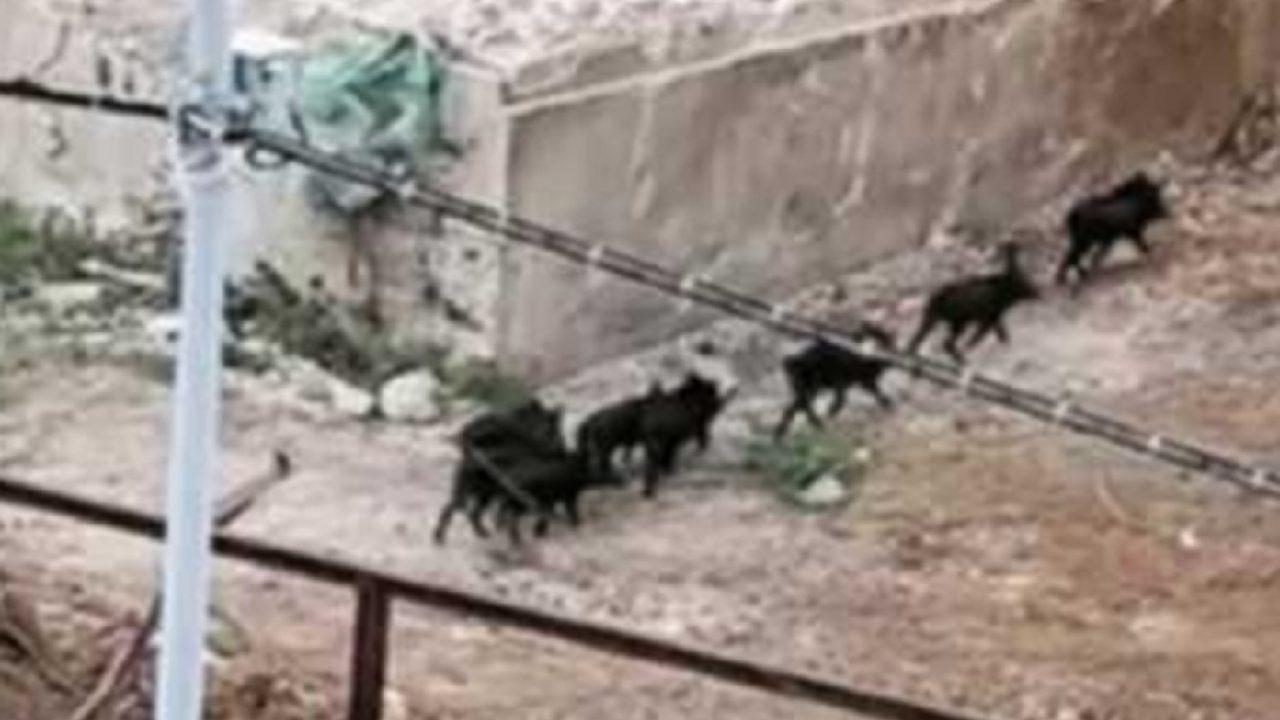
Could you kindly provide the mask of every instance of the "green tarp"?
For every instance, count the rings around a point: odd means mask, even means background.
[[[415,155],[427,151],[440,134],[440,97],[444,81],[443,66],[408,34],[390,36],[371,36],[354,39],[319,52],[305,59],[302,67],[300,108],[309,135],[320,144],[339,150],[354,151],[391,146],[409,148]]]
[[[441,101],[446,77],[443,63],[408,34],[358,32],[305,55],[279,54],[260,63],[252,84],[259,110],[258,121],[282,132],[297,132],[300,123],[310,144],[352,158],[404,171],[418,171],[427,153],[442,147]],[[313,172],[308,176],[308,191],[317,207],[351,217],[369,210],[382,198],[380,192]]]

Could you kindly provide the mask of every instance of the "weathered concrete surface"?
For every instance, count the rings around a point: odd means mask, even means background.
[[[0,197],[19,199],[25,203],[47,209],[57,209],[101,233],[128,223],[131,202],[154,191],[166,156],[165,127],[160,123],[0,100]],[[0,24],[0,77],[11,78],[36,74],[41,80],[64,87],[98,88],[96,59],[100,54],[110,62],[113,88],[129,85],[138,97],[161,97],[154,59],[163,44],[154,38],[148,54],[110,42],[93,42],[78,25],[69,22],[66,34],[60,33],[59,18],[29,0],[5,4],[5,21]],[[113,7],[99,16],[104,32],[117,27],[121,20]]]
[[[833,34],[624,81],[600,84],[511,106],[509,210],[685,270],[703,272],[748,291],[775,298],[886,255],[919,246],[935,228],[956,222],[996,232],[1065,192],[1103,181],[1164,149],[1195,152],[1219,132],[1246,92],[1274,79],[1280,56],[1280,11],[1274,3],[1245,0],[1136,0],[1098,3],[1081,0],[996,0]],[[582,271],[526,254],[503,281],[502,354],[518,369],[544,379],[639,348],[701,321],[697,312],[678,317],[670,300],[613,280],[588,289]]]
[[[429,263],[434,274],[448,276],[443,292],[470,314],[486,320],[465,344],[491,347],[500,252],[452,227],[453,243],[431,242],[423,237],[424,217],[393,213],[384,222],[352,227],[328,220],[310,208],[305,191],[305,171],[295,166],[275,171],[255,171],[236,160],[231,173],[236,210],[227,266],[235,275],[248,271],[257,259],[269,260],[299,285],[318,275],[337,296],[356,300],[365,297],[375,277],[380,281],[383,310],[394,332],[405,337],[455,342],[451,326],[435,322],[423,299]],[[0,100],[0,195],[39,209],[56,208],[80,221],[91,220],[96,235],[138,224],[137,211],[174,180],[168,168],[168,126],[159,122]],[[165,103],[173,77],[182,8],[159,0],[122,0],[89,16],[46,0],[15,0],[0,28],[0,77],[26,76],[57,87],[125,94],[127,84],[138,99]],[[449,136],[468,146],[466,161],[450,169],[447,181],[454,189],[488,203],[503,204],[505,132],[498,81],[472,69],[458,66],[446,89]],[[239,27],[277,32],[314,46],[350,29],[352,21],[321,12],[316,20],[303,2],[264,0],[240,7]],[[100,89],[96,59],[101,55],[111,62],[109,86]]]
[[[475,74],[456,81],[447,132],[466,146],[465,159],[436,180],[464,194],[687,271],[700,271],[753,292],[777,298],[885,255],[914,248],[938,229],[957,222],[996,232],[1055,198],[1104,181],[1163,148],[1199,150],[1219,131],[1246,91],[1274,81],[1280,62],[1280,4],[1271,0],[914,0],[910,3],[849,1],[835,14],[797,14],[784,29],[710,36],[700,43],[678,41],[662,52],[635,38],[591,53],[530,63],[506,78]],[[258,256],[273,260],[297,281],[319,274],[337,295],[361,297],[374,274],[381,280],[383,309],[396,333],[417,338],[450,336],[423,300],[425,261],[482,327],[465,340],[475,350],[494,345],[512,368],[546,379],[641,347],[708,318],[697,310],[677,317],[673,302],[611,279],[589,288],[582,271],[531,251],[488,243],[451,225],[448,244],[422,241],[422,216],[353,229],[325,225],[305,204],[300,170],[235,174],[241,207],[231,269],[244,270]],[[165,127],[138,121],[4,103],[0,112],[0,192],[39,205],[62,206],[107,226],[126,224],[131,201],[164,181]],[[93,86],[96,50],[133,65],[143,94],[163,98],[163,41],[175,29],[173,14],[138,14],[156,0],[128,0],[77,28],[62,60],[39,77],[74,87]],[[28,11],[43,0],[21,0],[0,35],[0,71],[8,75],[28,69],[56,44],[56,25],[47,14]],[[294,0],[266,0],[246,6],[245,24],[303,37],[341,31],[350,20]],[[347,274],[354,246],[370,250],[354,280]],[[68,144],[57,157],[44,157],[56,125]],[[137,59],[129,60],[128,38],[142,41]]]

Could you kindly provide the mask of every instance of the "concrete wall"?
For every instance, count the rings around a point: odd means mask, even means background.
[[[166,157],[165,125],[151,121],[0,100],[0,196],[45,209],[56,209],[91,226],[97,232],[109,232],[131,221],[131,204],[159,189]],[[31,2],[5,3],[5,21],[0,24],[0,78],[22,77],[40,68],[40,80],[63,87],[96,88],[95,49],[111,54],[117,82],[125,74],[117,48],[106,45],[95,48],[77,26],[60,39],[58,23]],[[135,82],[135,90],[145,98],[158,98],[160,81],[152,67],[142,63],[129,63],[128,72]]]
[[[376,219],[352,226],[317,213],[308,203],[304,187],[307,170],[292,166],[278,172],[259,172],[244,168],[237,183],[238,200],[247,220],[231,268],[235,272],[247,271],[255,259],[267,259],[299,283],[317,274],[338,297],[353,301],[364,300],[371,287],[378,287],[379,304],[391,332],[400,339],[462,343],[482,354],[491,354],[496,332],[494,303],[499,295],[500,268],[506,249],[454,221],[435,229],[429,214],[404,207],[391,208]],[[446,88],[445,127],[450,139],[466,147],[463,161],[441,166],[431,180],[475,200],[501,207],[504,203],[506,136],[500,81],[473,68],[452,67]],[[429,277],[444,278],[442,292],[484,325],[465,339],[456,338],[457,327],[441,322],[423,298]]]
[[[744,290],[775,298],[924,241],[935,228],[957,221],[997,230],[1086,181],[1097,182],[1165,148],[1186,150],[1218,133],[1246,91],[1274,78],[1280,58],[1280,14],[1275,3],[1252,0],[993,0],[827,34],[628,79],[606,81],[515,101],[509,108],[508,198],[510,211],[642,255],[674,268],[702,271]],[[697,312],[678,317],[673,302],[619,281],[588,289],[581,270],[525,252],[508,270],[502,286],[501,353],[514,368],[544,379],[641,347],[708,319]]]
[[[353,228],[330,221],[310,208],[304,190],[306,171],[295,166],[269,172],[251,169],[237,160],[233,162],[234,236],[228,247],[228,271],[243,274],[260,258],[271,262],[299,284],[318,274],[339,297],[362,299],[371,285],[370,269],[381,280],[383,309],[397,335],[419,340],[432,339],[464,344],[477,353],[492,349],[497,328],[492,321],[504,251],[458,226],[447,227],[449,243],[424,237],[429,218],[420,213],[391,213],[384,221]],[[99,234],[126,229],[139,221],[134,210],[163,190],[173,177],[166,171],[168,128],[164,123],[0,100],[0,195],[39,209],[57,208],[76,219],[90,219]],[[164,12],[172,3],[132,0],[91,21],[74,14],[56,15],[41,9],[41,2],[19,0],[0,29],[0,77],[27,75],[60,48],[60,57],[33,78],[51,85],[83,91],[96,88],[95,53],[105,51],[116,63],[114,92],[119,92],[121,48],[130,41],[148,51],[131,68],[143,99],[164,103],[168,81],[167,43],[176,43],[177,18]],[[459,192],[499,206],[504,203],[506,134],[501,82],[472,67],[455,66],[446,87],[446,126],[451,138],[467,145],[465,161],[451,166],[440,180]],[[435,321],[422,297],[429,268],[432,274],[446,277],[444,293],[484,323],[481,329],[458,338],[457,327]],[[287,32],[289,0],[265,0],[254,5],[242,25]],[[340,34],[348,27],[342,19],[330,19],[331,27],[311,28],[309,38]],[[60,42],[58,27],[66,20],[72,32]],[[362,261],[354,277],[349,271],[354,254]],[[55,132],[66,144],[53,154]]]
[[[466,195],[689,272],[695,271],[774,299],[925,241],[935,229],[958,222],[998,231],[1066,193],[1106,180],[1163,148],[1196,149],[1220,130],[1245,92],[1275,81],[1280,62],[1280,3],[1275,0],[912,0],[895,16],[738,49],[711,41],[706,52],[684,51],[659,62],[633,48],[604,48],[600,57],[553,63],[503,80],[464,67],[450,86],[449,134],[467,146],[466,158],[435,180]],[[446,280],[445,289],[484,324],[466,340],[474,351],[494,346],[512,368],[544,380],[641,347],[711,319],[699,310],[678,316],[672,301],[611,279],[589,288],[582,270],[529,250],[504,248],[453,224],[446,228],[449,242],[423,241],[423,216],[392,217],[382,225],[351,230],[324,224],[305,206],[300,170],[237,173],[237,191],[243,204],[232,268],[243,271],[257,257],[271,258],[299,280],[318,273],[340,294],[359,298],[369,277],[347,277],[353,241],[367,247],[384,286],[383,303],[398,333],[415,337],[448,337],[422,301],[426,259]],[[163,125],[6,103],[0,113],[0,192],[37,205],[90,208],[104,225],[124,223],[131,195],[148,193],[165,153]],[[0,71],[21,72],[56,41],[56,25],[43,15],[18,11],[0,31]],[[41,79],[73,87],[92,86],[92,50],[83,37],[70,43],[67,58]],[[70,142],[61,157],[44,157],[52,117]],[[143,68],[142,83],[154,95],[165,79]]]

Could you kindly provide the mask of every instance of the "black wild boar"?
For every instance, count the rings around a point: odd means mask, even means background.
[[[964,363],[956,344],[967,330],[975,328],[968,344],[970,350],[994,330],[1001,342],[1008,343],[1008,334],[1002,319],[1012,307],[1024,301],[1037,299],[1040,293],[1021,267],[1018,260],[1019,246],[1010,242],[1002,246],[1003,270],[998,273],[964,279],[945,285],[934,292],[927,301],[919,327],[908,346],[908,352],[913,354],[939,323],[947,324],[949,333],[943,347],[957,363]]]

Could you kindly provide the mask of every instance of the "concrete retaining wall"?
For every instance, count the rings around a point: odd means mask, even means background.
[[[156,122],[5,101],[0,106],[0,195],[46,210],[55,209],[100,233],[121,227],[131,219],[131,203],[157,190],[166,157],[166,127]],[[60,87],[96,88],[94,48],[72,26],[66,36],[60,36],[59,24],[36,4],[24,2],[5,5],[5,21],[0,24],[0,76],[8,78],[28,75],[39,68],[41,80]],[[134,89],[144,98],[160,97],[158,78],[148,65],[134,62],[127,73],[119,72],[121,65],[115,65],[117,82],[126,73],[134,79]]]
[[[1193,149],[1219,132],[1246,92],[1276,78],[1280,13],[1275,4],[1248,0],[995,0],[863,26],[683,67],[514,100],[510,108],[507,198],[511,211],[689,271],[700,270],[742,289],[774,298],[924,242],[934,229],[956,222],[997,230],[1090,180],[1097,183],[1162,149]],[[504,274],[499,336],[502,356],[523,372],[545,379],[643,346],[708,319],[696,312],[677,317],[673,302],[617,281],[588,290],[580,270],[526,253]]]
[[[228,249],[228,269],[234,274],[246,273],[259,258],[273,263],[299,285],[318,275],[340,298],[362,299],[375,275],[382,281],[381,303],[394,333],[406,337],[461,343],[482,352],[494,345],[494,317],[503,250],[458,227],[450,227],[450,244],[424,238],[425,216],[391,213],[383,221],[350,228],[321,216],[310,207],[304,191],[306,172],[296,166],[274,171],[253,170],[237,160],[233,163],[232,182],[237,210]],[[137,225],[139,208],[155,199],[172,179],[167,166],[169,127],[159,122],[0,100],[0,195],[41,210],[57,209],[101,236]],[[131,43],[146,50],[126,68],[135,81],[136,99],[164,103],[171,78],[166,49],[176,46],[178,24],[169,2],[134,0],[92,18],[43,10],[40,1],[16,1],[0,31],[0,77],[14,77],[40,70],[33,78],[56,87],[85,91],[96,88],[95,59],[98,52],[108,52],[114,64],[112,92],[122,93],[122,47]],[[450,168],[444,182],[457,191],[500,206],[505,202],[506,125],[500,81],[472,67],[454,66],[446,89],[448,134],[469,146],[465,161]],[[455,328],[435,321],[424,299],[428,262],[436,275],[446,275],[444,293],[484,323],[483,328],[459,339]],[[243,26],[287,32],[289,0],[262,0],[241,18]],[[345,20],[333,18],[309,30],[316,37],[343,33]],[[59,24],[66,22],[71,32],[59,39]],[[58,60],[40,68],[47,56]],[[359,262],[351,274],[353,255]]]
[[[307,170],[292,166],[281,171],[255,172],[245,168],[237,180],[238,198],[246,218],[231,270],[247,271],[255,259],[267,259],[298,283],[319,275],[337,296],[352,301],[364,300],[371,287],[378,288],[378,301],[390,331],[401,339],[463,342],[487,354],[495,343],[494,304],[499,296],[500,264],[506,249],[464,226],[450,222],[445,228],[448,240],[431,236],[432,220],[425,213],[390,207],[377,218],[353,226],[322,215],[309,206],[304,187]],[[453,68],[447,88],[446,124],[450,137],[466,145],[465,161],[452,165],[432,180],[475,200],[499,206],[505,203],[506,126],[502,110],[501,85],[496,79],[467,68]],[[462,341],[429,308],[423,294],[431,277],[444,278],[442,292],[483,323],[483,328]]]
[[[1280,64],[1280,3],[1273,0],[918,0],[901,15],[762,45],[677,56],[660,63],[632,48],[603,49],[598,56],[532,69],[503,80],[464,69],[451,84],[449,134],[466,145],[468,154],[437,181],[471,197],[689,272],[699,271],[753,293],[779,298],[892,253],[913,249],[952,222],[997,232],[1053,200],[1108,180],[1163,149],[1194,151],[1216,136],[1247,92],[1277,81]],[[300,280],[319,273],[337,293],[358,298],[369,278],[347,278],[353,236],[372,251],[372,265],[384,283],[383,304],[397,333],[422,338],[442,335],[422,299],[424,256],[447,277],[445,291],[462,302],[484,325],[468,339],[474,349],[494,348],[512,369],[545,380],[641,347],[711,319],[698,309],[679,317],[671,301],[612,279],[588,289],[582,270],[524,249],[507,249],[450,225],[448,244],[422,240],[422,225],[400,217],[355,231],[326,225],[304,204],[300,171],[237,174],[242,209],[232,267],[245,270],[257,256],[271,258]],[[0,192],[36,204],[91,209],[107,224],[125,222],[130,195],[146,190],[164,156],[164,126],[5,103],[0,118]],[[0,33],[0,71],[19,72],[57,39],[49,19],[19,12]],[[93,66],[84,42],[72,42],[70,56],[43,80],[74,87],[91,87]],[[44,158],[50,116],[70,141],[63,156]],[[143,74],[152,93],[165,79]]]

